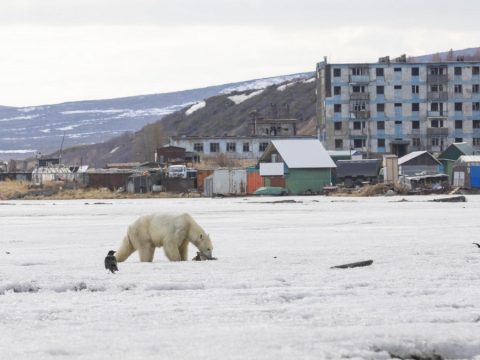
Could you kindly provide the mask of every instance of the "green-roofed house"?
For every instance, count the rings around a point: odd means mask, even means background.
[[[283,187],[287,189],[289,194],[296,195],[310,193],[322,193],[325,186],[331,185],[332,181],[332,170],[337,167],[318,139],[287,139],[285,140],[272,140],[266,149],[259,161],[259,165],[260,175],[263,177],[265,186]]]
[[[467,155],[474,155],[475,153],[474,149],[466,142],[462,142],[460,143],[454,143],[447,147],[448,148],[438,156],[438,160],[442,163],[444,167],[444,171],[449,177],[449,181],[452,182],[453,174],[453,167],[455,163],[460,156]]]

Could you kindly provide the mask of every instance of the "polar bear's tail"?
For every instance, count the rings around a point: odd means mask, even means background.
[[[127,232],[120,246],[117,251],[116,250],[115,256],[118,262],[122,262],[126,260],[135,250],[132,245],[129,236]]]

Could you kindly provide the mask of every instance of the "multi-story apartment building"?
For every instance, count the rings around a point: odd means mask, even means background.
[[[415,150],[442,151],[453,142],[466,142],[480,150],[480,61],[462,61],[415,63],[406,62],[405,57],[391,63],[387,56],[376,63],[344,64],[328,64],[326,59],[317,64],[317,108],[319,136],[328,150],[361,150],[368,154],[394,153],[400,156]]]

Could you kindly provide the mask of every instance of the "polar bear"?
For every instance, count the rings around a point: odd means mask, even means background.
[[[163,247],[165,254],[170,261],[184,261],[188,260],[188,248],[189,242],[196,246],[201,253],[210,258],[212,257],[213,247],[209,236],[195,221],[189,214],[185,213],[179,215],[163,214],[156,214],[144,215],[139,218],[128,227],[127,233],[116,253],[117,262],[124,262],[134,251],[138,250],[141,262],[153,262],[155,247]]]

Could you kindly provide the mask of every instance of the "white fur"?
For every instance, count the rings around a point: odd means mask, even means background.
[[[163,214],[158,214],[144,215],[139,218],[128,227],[127,233],[122,242],[115,255],[119,262],[126,260],[134,251],[138,250],[141,262],[152,262],[156,247],[163,247],[165,254],[170,261],[184,261],[188,260],[188,245],[190,241],[193,244],[203,253],[211,257],[213,248],[210,238],[205,232],[194,220],[189,214],[184,213],[179,215]]]

